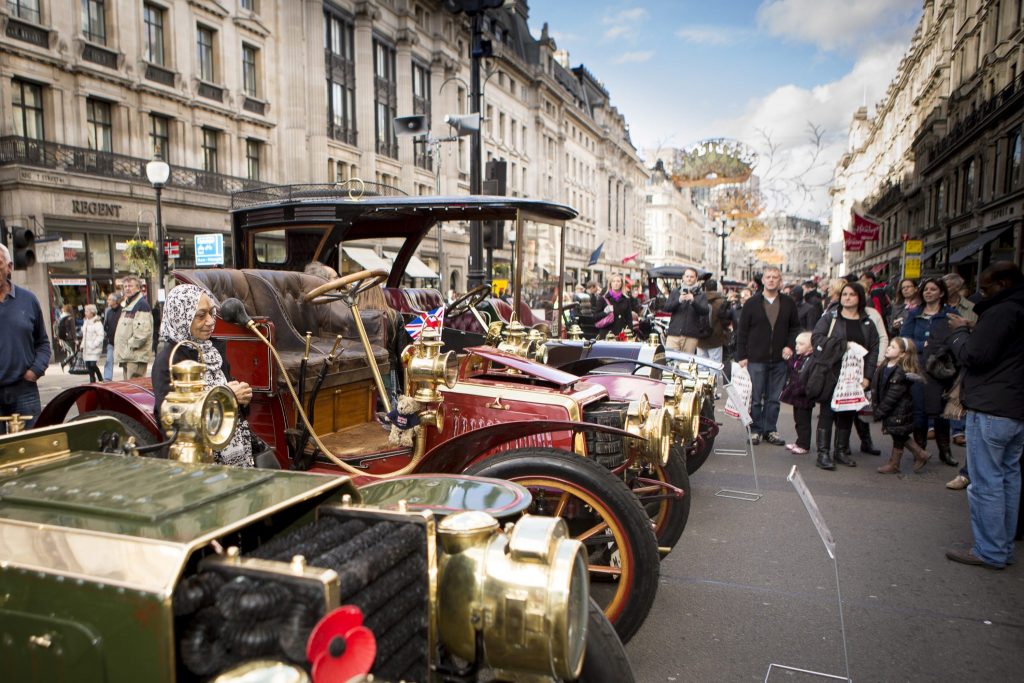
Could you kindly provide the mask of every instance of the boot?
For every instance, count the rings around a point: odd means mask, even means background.
[[[903,448],[898,448],[894,446],[891,452],[890,458],[887,464],[877,468],[877,472],[883,474],[898,474],[900,470],[900,464],[903,452]]]
[[[870,425],[858,416],[854,420],[854,424],[860,440],[861,445],[860,450],[861,453],[875,456],[881,456],[881,450],[874,447],[872,440]]]
[[[913,470],[915,473],[919,472],[924,468],[930,457],[929,452],[921,447],[915,440],[911,439],[907,441],[907,448],[913,455],[915,460]]]
[[[951,455],[950,433],[948,425],[944,429],[936,427],[936,443],[938,448],[940,460],[945,464],[952,467],[958,466],[959,462]]]
[[[850,429],[837,429],[835,442],[834,457],[835,462],[850,467],[855,467],[856,463],[852,458],[852,454],[850,451],[849,444],[851,433]]]
[[[913,436],[913,440],[923,449],[927,449],[927,445],[928,439],[927,440],[928,431],[927,427],[922,427],[914,426],[912,434]]]
[[[817,461],[816,463],[817,467],[827,470],[835,470],[835,465],[830,454],[831,442],[831,428],[818,428],[816,432]]]

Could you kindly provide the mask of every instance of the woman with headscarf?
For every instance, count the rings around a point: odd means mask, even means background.
[[[173,349],[179,342],[190,342],[195,345],[182,344],[174,354],[173,361],[201,360],[195,346],[202,350],[202,361],[206,366],[203,382],[205,387],[226,386],[234,393],[240,406],[238,422],[234,436],[227,447],[215,453],[215,461],[221,464],[243,467],[254,467],[253,436],[245,415],[252,396],[252,389],[246,382],[230,381],[230,370],[226,361],[223,343],[211,341],[218,311],[216,299],[208,292],[192,284],[181,284],[170,290],[164,307],[160,330],[160,344],[152,371],[152,381],[155,398],[154,411],[159,422],[161,405],[171,389],[169,363]]]

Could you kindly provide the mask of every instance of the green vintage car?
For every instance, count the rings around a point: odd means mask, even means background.
[[[586,556],[579,542],[569,539],[562,520],[530,515],[502,524],[482,507],[500,516],[522,509],[520,493],[506,482],[468,478],[423,477],[366,493],[376,504],[366,504],[347,478],[276,470],[231,468],[208,463],[141,457],[122,424],[109,416],[0,436],[0,681],[298,681],[633,680],[621,643],[599,609],[589,601]],[[203,450],[203,436],[222,440],[232,411],[202,404],[182,452]]]

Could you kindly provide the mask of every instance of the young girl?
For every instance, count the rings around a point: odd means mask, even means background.
[[[915,457],[914,471],[919,472],[930,457],[911,436],[914,426],[914,404],[910,388],[913,383],[923,381],[917,362],[917,354],[913,342],[903,337],[893,337],[886,348],[884,355],[886,362],[877,368],[871,384],[874,420],[883,422],[883,430],[891,436],[893,445],[889,462],[876,470],[881,474],[898,473],[904,448],[908,448]]]
[[[788,449],[795,454],[806,454],[810,447],[812,414],[814,401],[807,397],[803,383],[800,378],[800,373],[813,351],[811,333],[805,331],[796,336],[795,352],[787,362],[788,373],[787,382],[780,396],[780,401],[792,405],[796,432],[797,436],[795,443],[786,444]]]

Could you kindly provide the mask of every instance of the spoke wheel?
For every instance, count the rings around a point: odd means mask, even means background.
[[[518,449],[480,462],[466,470],[468,474],[501,478],[517,482],[531,490],[534,500],[529,513],[563,517],[572,536],[587,547],[591,580],[591,593],[615,628],[623,642],[627,642],[641,626],[653,603],[658,584],[659,566],[657,543],[647,514],[623,481],[595,462],[560,450],[547,448]]]
[[[688,473],[685,464],[685,455],[682,446],[673,445],[668,462],[664,465],[659,465],[643,468],[638,476],[630,475],[629,483],[632,490],[646,510],[652,521],[659,546],[673,548],[685,529],[691,509],[691,492]],[[681,498],[667,497],[667,489],[655,483],[645,482],[640,479],[656,480],[683,490],[684,494]]]

